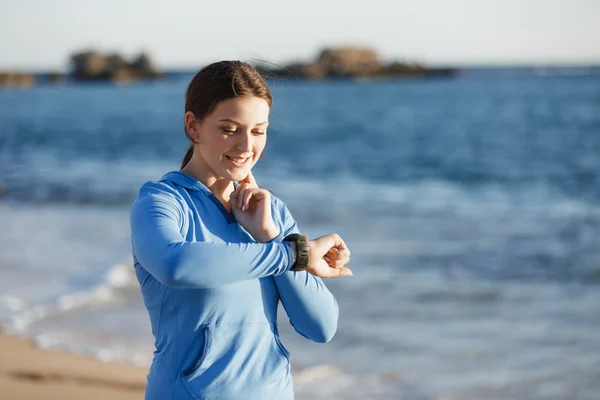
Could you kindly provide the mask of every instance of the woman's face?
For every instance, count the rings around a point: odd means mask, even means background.
[[[243,180],[258,160],[266,144],[266,133],[270,109],[269,105],[266,100],[258,97],[239,97],[220,101],[212,112],[200,122],[192,123],[195,127],[195,132],[188,131],[196,140],[194,151],[199,153],[216,178],[222,177],[235,181]]]

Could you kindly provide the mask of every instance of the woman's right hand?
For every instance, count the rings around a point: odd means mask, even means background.
[[[350,252],[343,240],[339,235],[333,233],[313,240],[309,240],[310,252],[309,262],[306,271],[316,276],[323,278],[336,278],[348,276],[352,276],[352,271],[345,266],[350,260]]]

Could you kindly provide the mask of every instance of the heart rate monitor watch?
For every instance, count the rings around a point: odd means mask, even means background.
[[[308,236],[295,233],[287,236],[282,241],[290,242],[294,242],[296,251],[294,255],[294,263],[290,271],[301,271],[305,270],[308,265],[310,256],[310,249],[309,245]]]

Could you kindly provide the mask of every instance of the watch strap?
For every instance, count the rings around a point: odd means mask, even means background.
[[[290,271],[300,271],[305,270],[309,263],[310,251],[308,236],[295,233],[287,236],[282,240],[295,243],[296,252],[295,257],[295,261],[293,265],[290,269]]]

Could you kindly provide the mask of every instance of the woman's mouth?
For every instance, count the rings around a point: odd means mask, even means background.
[[[235,157],[227,156],[228,155],[224,156],[229,160],[230,163],[237,167],[242,167],[246,165],[251,158],[252,157]]]

